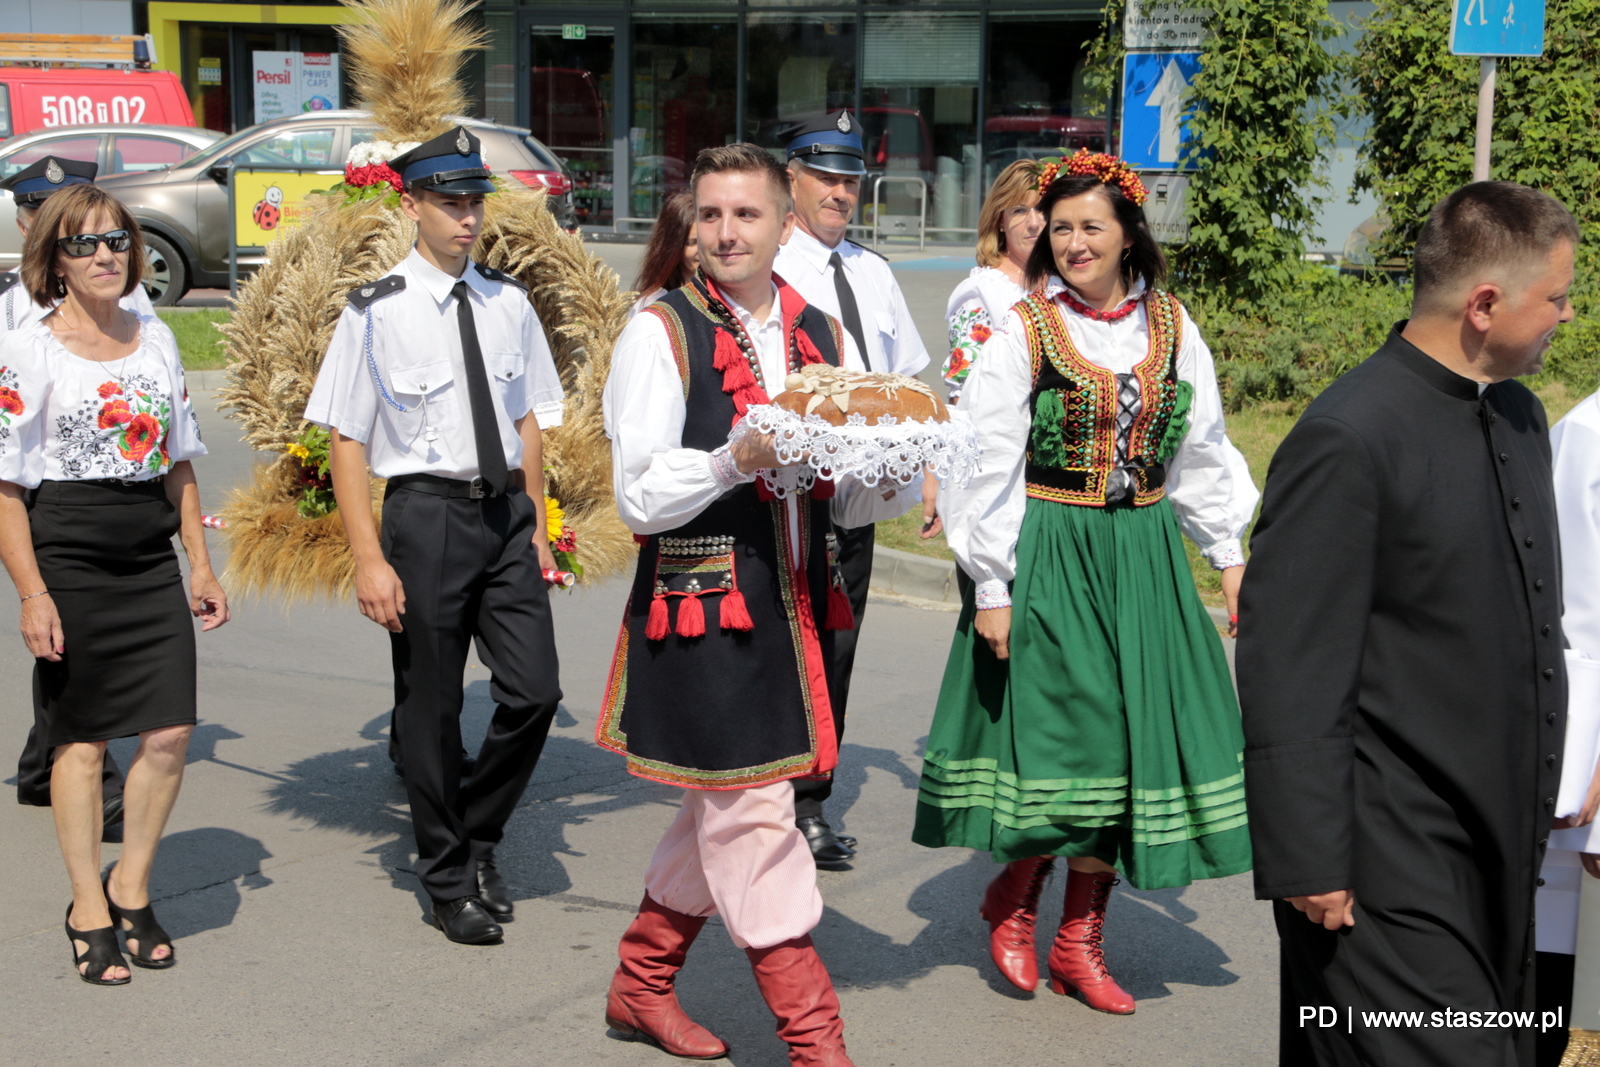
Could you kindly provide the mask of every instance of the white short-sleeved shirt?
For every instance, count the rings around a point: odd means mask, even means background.
[[[31,300],[22,285],[19,275],[15,272],[0,274],[0,286],[6,286],[0,294],[0,332],[17,329],[42,319],[52,309],[42,308]],[[154,317],[155,310],[141,284],[119,301],[121,307],[143,317]]]
[[[341,316],[309,401],[304,418],[366,444],[371,472],[384,479],[417,472],[464,480],[478,476],[479,469],[454,287],[465,279],[472,300],[474,325],[495,400],[498,426],[509,470],[522,463],[522,443],[514,424],[531,411],[543,430],[561,424],[563,392],[543,328],[523,288],[487,277],[472,263],[460,279],[443,273],[414,250],[390,274],[404,280],[404,289],[372,300],[366,311],[347,305]],[[370,353],[366,350],[370,315]]]
[[[871,370],[916,376],[931,360],[914,324],[903,294],[886,259],[846,239],[833,249],[797,227],[780,250],[773,269],[811,305],[842,321],[837,290],[830,259],[837,250],[860,314],[867,350],[864,354]]]
[[[163,476],[174,464],[206,453],[188,394],[176,342],[170,329],[156,317],[140,317],[140,347],[124,359],[99,362],[69,353],[44,322],[36,322],[0,337],[0,479],[32,489],[43,480],[73,481],[114,478],[137,481]]]

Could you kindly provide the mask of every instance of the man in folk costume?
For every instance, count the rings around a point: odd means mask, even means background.
[[[635,316],[617,343],[603,402],[619,512],[644,543],[597,734],[600,745],[625,754],[634,775],[684,788],[682,806],[651,860],[639,913],[622,940],[605,1016],[614,1030],[643,1036],[675,1055],[712,1059],[728,1051],[721,1041],[686,1017],[672,990],[676,973],[709,914],[720,914],[734,942],[745,950],[793,1064],[848,1066],[836,994],[808,935],[822,915],[814,862],[794,818],[794,780],[828,773],[837,761],[830,687],[834,632],[854,624],[830,548],[833,521],[854,525],[902,513],[915,503],[921,486],[888,492],[849,480],[818,483],[808,494],[777,499],[756,481],[756,471],[779,466],[770,438],[746,435],[730,446],[730,430],[753,405],[764,404],[800,366],[819,362],[862,370],[859,354],[837,322],[808,304],[771,269],[794,224],[785,173],[763,148],[738,144],[701,151],[691,178],[703,274]]]
[[[1246,787],[1258,897],[1273,900],[1282,962],[1281,1064],[1530,1067],[1535,1052],[1531,1029],[1366,1025],[1363,1011],[1498,1012],[1534,1009],[1534,893],[1557,798],[1566,708],[1559,548],[1549,435],[1540,401],[1513,378],[1538,371],[1557,325],[1570,320],[1577,224],[1563,206],[1543,194],[1512,182],[1480,182],[1459,189],[1433,208],[1417,239],[1412,314],[1373,356],[1332,384],[1307,410],[1273,458],[1242,596],[1237,668],[1246,739]]]
[[[904,298],[886,258],[847,239],[847,228],[854,217],[866,169],[860,123],[844,109],[788,130],[788,170],[796,217],[795,231],[778,254],[777,271],[812,305],[838,319],[862,356],[865,370],[915,376],[930,360]],[[875,526],[868,524],[836,527],[840,569],[858,626],[836,634],[834,722],[836,743],[841,743],[860,626],[865,617],[875,544]],[[819,867],[841,869],[855,855],[855,837],[835,834],[822,807],[832,792],[832,775],[796,782],[796,816]],[[938,484],[929,478],[929,491]]]
[[[355,561],[355,590],[362,613],[390,632],[399,741],[418,855],[416,873],[432,900],[431,921],[452,941],[476,944],[499,940],[515,906],[493,854],[539,758],[561,694],[551,616],[542,571],[554,568],[546,535],[541,428],[560,424],[561,386],[542,328],[523,288],[498,270],[472,262],[470,254],[482,224],[485,196],[495,191],[476,136],[459,126],[388,161],[405,185],[400,207],[418,226],[418,245],[388,276],[350,292],[304,416],[330,430],[333,485]],[[467,653],[475,640],[497,707],[472,772],[462,780],[460,715]],[[369,468],[386,481],[381,537],[372,518]]]
[[[11,192],[15,206],[15,224],[24,238],[37,211],[53,193],[95,180],[98,168],[94,162],[48,156],[0,181],[0,189]],[[50,783],[55,750],[39,744],[37,728],[31,728],[18,764],[17,791],[19,803],[36,806],[50,806]],[[21,282],[20,271],[0,273],[0,332],[20,329],[43,318],[48,310],[31,300]],[[109,748],[103,756],[102,786],[103,802],[103,841],[121,842],[124,813],[123,776]],[[120,306],[141,316],[154,316],[154,309],[142,285],[120,299]]]

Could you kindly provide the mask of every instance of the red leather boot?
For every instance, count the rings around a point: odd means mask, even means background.
[[[1064,995],[1075,988],[1092,1009],[1114,1014],[1133,1014],[1136,1008],[1135,1002],[1107,972],[1102,955],[1103,922],[1111,888],[1119,882],[1113,872],[1090,873],[1068,870],[1063,919],[1047,961],[1052,992]]]
[[[685,915],[664,907],[645,894],[637,916],[624,935],[619,946],[620,961],[609,990],[605,1018],[608,1025],[621,1034],[646,1039],[674,1056],[711,1060],[727,1055],[729,1046],[688,1017],[677,1000],[673,984],[689,949],[707,919]]]
[[[855,1067],[845,1051],[838,999],[827,972],[815,950],[810,936],[806,935],[765,949],[746,948],[758,987],[778,1023],[777,1032],[789,1047],[789,1059],[792,1067]]]
[[[979,915],[989,923],[991,931],[990,947],[991,957],[1000,971],[1012,984],[1025,991],[1034,991],[1039,981],[1035,935],[1038,903],[1043,886],[1053,866],[1053,857],[1037,857],[1009,862],[987,888]]]

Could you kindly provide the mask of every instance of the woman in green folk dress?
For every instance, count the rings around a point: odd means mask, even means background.
[[[1106,904],[1119,870],[1138,889],[1175,887],[1248,870],[1251,857],[1244,812],[1239,711],[1218,635],[1194,588],[1179,531],[1186,533],[1220,572],[1231,615],[1244,568],[1240,541],[1259,498],[1243,459],[1227,439],[1212,359],[1193,322],[1176,298],[1158,290],[1167,266],[1141,211],[1146,190],[1131,170],[1113,157],[1081,151],[1071,159],[1043,164],[1040,183],[1046,227],[1029,262],[1029,296],[1016,305],[977,361],[961,401],[980,431],[984,468],[966,489],[949,491],[946,524],[956,559],[973,579],[944,675],[920,784],[914,841],[930,847],[960,846],[984,850],[1007,866],[987,889],[980,912],[991,926],[991,955],[1008,980],[1028,991],[1039,981],[1034,929],[1040,892],[1057,856],[1068,860],[1065,912],[1047,962],[1053,991],[1077,990],[1094,1009],[1128,1015],[1136,1005],[1106,971],[1100,947]]]

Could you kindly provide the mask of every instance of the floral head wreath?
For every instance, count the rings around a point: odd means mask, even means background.
[[[1128,199],[1141,207],[1148,197],[1148,191],[1138,176],[1124,161],[1105,153],[1092,153],[1086,148],[1081,148],[1070,157],[1047,158],[1040,161],[1037,189],[1041,197],[1061,174],[1094,176],[1104,184],[1118,187]]]

